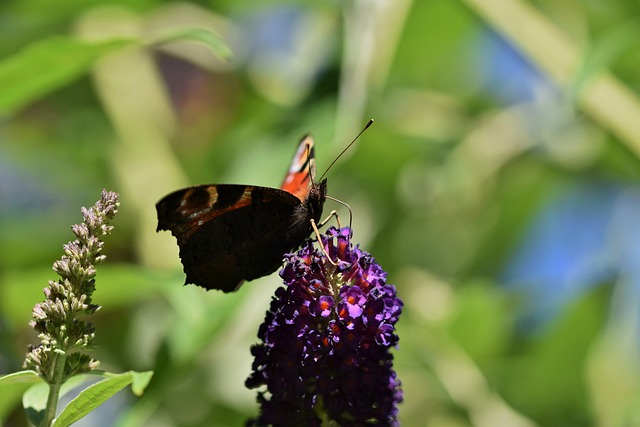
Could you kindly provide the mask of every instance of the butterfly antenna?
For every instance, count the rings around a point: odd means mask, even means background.
[[[329,170],[346,151],[351,147],[364,132],[365,131],[372,125],[374,121],[373,119],[369,119],[369,120],[363,128],[357,135],[340,153],[331,163],[326,169],[318,181],[321,181]]]

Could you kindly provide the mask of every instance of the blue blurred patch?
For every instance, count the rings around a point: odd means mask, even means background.
[[[54,208],[55,205],[59,202],[59,198],[47,188],[47,183],[38,180],[38,178],[28,171],[17,166],[8,161],[4,160],[0,160],[0,219],[15,216],[22,216],[30,214],[40,214]]]
[[[244,19],[243,26],[250,38],[250,45],[252,53],[260,53],[278,51],[288,52],[294,48],[298,28],[304,16],[304,12],[302,8],[291,6],[282,6],[262,9],[249,16]]]
[[[487,29],[483,29],[475,40],[474,49],[478,72],[480,72],[486,85],[485,89],[489,95],[501,103],[506,105],[533,100],[541,88],[555,91],[554,85],[515,48],[496,33]]]
[[[533,222],[503,272],[502,281],[506,287],[526,297],[521,327],[530,329],[554,317],[570,302],[596,285],[621,279],[637,298],[640,288],[640,189],[602,182],[589,182],[576,185],[563,194],[552,199]]]

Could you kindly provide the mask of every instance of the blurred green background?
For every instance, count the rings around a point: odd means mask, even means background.
[[[437,427],[640,426],[640,100],[640,4],[631,0],[380,0],[235,2],[222,0],[190,2],[139,0],[104,3],[94,0],[3,0],[0,4],[0,375],[20,369],[27,345],[37,340],[27,325],[32,305],[39,301],[63,243],[71,239],[70,224],[81,221],[79,207],[93,205],[103,187],[121,193],[121,208],[106,246],[107,262],[98,268],[95,302],[104,306],[96,316],[98,358],[106,371],[155,370],[156,374],[142,399],[123,391],[78,426],[237,426],[256,413],[255,394],[242,386],[252,365],[249,350],[279,280],[276,274],[247,284],[232,296],[185,286],[174,239],[167,232],[156,234],[155,202],[178,187],[204,183],[243,183],[278,187],[301,135],[311,132],[321,173],[371,116],[377,121],[328,174],[330,195],[351,204],[355,241],[377,258],[405,301],[395,365],[405,392],[399,415],[403,425]],[[204,44],[193,42],[83,50],[71,43],[98,43],[126,37],[149,39],[181,27],[202,27],[216,32],[233,50],[232,61],[219,60]],[[18,403],[0,398],[0,414],[6,426],[26,425]],[[328,201],[325,208],[348,216],[340,206]],[[15,57],[31,59],[16,67]]]

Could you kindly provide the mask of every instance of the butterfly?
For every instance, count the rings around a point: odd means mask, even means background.
[[[185,285],[192,283],[207,289],[215,289],[230,292],[237,290],[243,283],[273,273],[282,263],[284,254],[298,247],[312,233],[312,219],[317,223],[321,217],[326,196],[327,186],[326,179],[315,182],[314,140],[308,134],[301,141],[280,189],[256,186],[225,184],[199,185],[178,190],[167,195],[156,204],[158,220],[157,231],[168,230],[176,237],[186,278]]]

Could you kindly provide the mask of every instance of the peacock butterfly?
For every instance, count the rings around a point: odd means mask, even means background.
[[[244,281],[249,281],[272,273],[281,265],[284,254],[299,246],[312,232],[311,220],[319,222],[326,196],[326,179],[315,182],[314,142],[311,136],[306,136],[301,140],[288,172],[280,189],[255,186],[222,184],[194,186],[178,190],[167,195],[156,204],[158,219],[157,231],[168,230],[176,237],[186,278],[185,284],[192,283],[207,289],[217,289],[226,292],[236,291]]]

